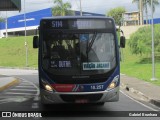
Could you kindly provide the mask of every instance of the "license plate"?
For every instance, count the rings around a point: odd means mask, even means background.
[[[79,99],[75,100],[75,103],[88,103],[89,102],[88,99]]]

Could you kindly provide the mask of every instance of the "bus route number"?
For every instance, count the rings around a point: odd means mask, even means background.
[[[52,27],[55,28],[62,28],[63,26],[63,22],[61,21],[52,21]]]
[[[102,90],[104,87],[104,85],[92,85],[91,88],[93,90]]]

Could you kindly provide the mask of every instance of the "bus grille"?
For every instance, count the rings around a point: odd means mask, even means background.
[[[84,95],[60,95],[60,97],[61,97],[63,101],[68,102],[75,102],[77,100],[82,99],[86,99],[90,102],[95,102],[101,99],[103,95],[104,94],[86,94]]]

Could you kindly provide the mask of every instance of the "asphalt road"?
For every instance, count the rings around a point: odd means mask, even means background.
[[[82,105],[52,105],[45,107],[42,106],[40,102],[39,92],[38,85],[39,87],[38,79],[38,75],[37,71],[31,70],[3,70],[2,73],[0,68],[1,75],[2,74],[17,77],[21,79],[21,83],[8,89],[0,93],[0,111],[15,111],[19,112],[32,111],[38,112],[36,111],[52,111],[48,114],[53,116],[55,115],[54,119],[67,119],[71,120],[76,118],[77,119],[88,119],[96,120],[99,119],[106,119],[121,120],[126,120],[131,119],[135,120],[136,119],[141,120],[145,119],[146,120],[159,120],[159,117],[127,117],[124,115],[136,113],[138,110],[141,114],[145,111],[151,112],[154,111],[160,111],[160,109],[154,106],[152,106],[146,103],[142,103],[133,99],[127,95],[126,96],[125,91],[121,91],[120,94],[120,98],[119,102],[111,102],[105,103],[105,105],[104,106]],[[43,118],[38,118],[39,119],[45,119],[45,117],[41,117]],[[53,119],[53,117],[49,117],[48,119]],[[109,117],[110,114],[112,114],[112,117]],[[10,119],[15,119],[17,120],[17,118],[12,118]],[[8,119],[10,118],[6,118],[4,119]],[[25,119],[24,117],[23,120]]]

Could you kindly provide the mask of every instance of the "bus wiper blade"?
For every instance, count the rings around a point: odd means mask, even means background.
[[[89,42],[89,46],[87,41],[87,45],[86,52],[87,58],[87,62],[88,60],[88,54],[90,51],[95,40],[97,35],[97,32],[95,32],[90,43]]]
[[[88,57],[89,50],[90,51],[95,40],[97,35],[97,32],[95,32],[90,43],[89,42],[89,46],[87,42],[87,46],[86,53]]]

